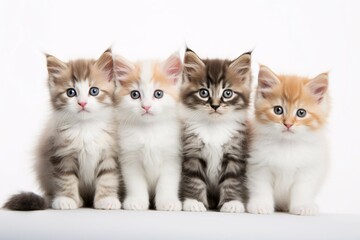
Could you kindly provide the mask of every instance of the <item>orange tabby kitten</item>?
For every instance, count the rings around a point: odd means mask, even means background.
[[[299,215],[314,215],[319,211],[314,199],[322,182],[328,165],[327,146],[325,135],[325,126],[329,111],[328,88],[328,73],[323,73],[312,79],[297,76],[277,75],[265,66],[260,66],[257,91],[255,103],[254,140],[248,167],[249,202],[247,208],[250,213],[265,214],[272,213],[274,209],[284,211]]]

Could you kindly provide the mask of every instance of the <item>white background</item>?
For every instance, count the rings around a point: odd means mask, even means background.
[[[360,213],[360,116],[359,99],[360,15],[357,1],[259,1],[159,1],[51,1],[47,0],[31,1],[10,1],[0,1],[0,185],[0,204],[2,205],[8,196],[21,190],[38,191],[32,167],[33,161],[33,150],[43,127],[50,113],[49,98],[46,86],[47,73],[44,52],[54,55],[63,60],[82,57],[97,58],[108,46],[113,46],[114,52],[133,60],[144,58],[163,58],[184,46],[185,42],[202,57],[222,57],[235,58],[244,52],[253,49],[254,64],[260,63],[265,64],[277,72],[314,76],[325,71],[330,71],[331,94],[333,101],[331,118],[329,122],[329,135],[332,167],[326,183],[318,199],[322,212],[331,213]]]

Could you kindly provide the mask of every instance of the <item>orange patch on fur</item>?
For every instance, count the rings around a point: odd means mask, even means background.
[[[170,78],[169,78],[161,67],[160,63],[155,63],[153,66],[153,72],[152,81],[156,82],[160,87],[163,91],[170,95],[177,101],[179,100],[179,92],[176,88],[176,87]]]
[[[122,96],[129,95],[132,89],[131,90],[131,86],[135,84],[139,84],[140,82],[141,67],[140,64],[135,64],[135,68],[131,72],[126,75],[125,79],[121,81],[121,85],[122,85],[119,95]]]

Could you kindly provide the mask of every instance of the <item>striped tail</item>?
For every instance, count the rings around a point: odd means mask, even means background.
[[[22,211],[43,210],[47,208],[47,206],[46,202],[44,198],[34,193],[30,192],[21,192],[23,193],[16,194],[10,197],[3,207],[12,210]]]

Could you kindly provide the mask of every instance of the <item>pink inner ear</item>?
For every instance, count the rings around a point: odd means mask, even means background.
[[[178,76],[181,72],[182,68],[182,64],[180,59],[177,57],[171,57],[171,59],[169,59],[165,67],[165,71],[167,75],[171,78],[171,80],[175,83],[177,82]]]
[[[172,61],[168,67],[166,71],[167,74],[170,75],[175,75],[179,74],[179,73],[181,69],[181,64],[180,59],[176,58],[175,58],[170,61]]]
[[[326,86],[321,86],[319,87],[314,90],[314,94],[317,95],[323,95],[324,94],[326,90]]]
[[[269,82],[265,81],[260,81],[260,87],[263,88],[271,88],[272,86]]]
[[[120,81],[120,84],[123,80],[127,79],[126,78],[133,69],[135,67],[131,66],[131,63],[127,62],[125,61],[127,60],[118,57],[118,58],[115,59],[114,64],[114,73],[116,80]]]
[[[320,103],[323,99],[323,97],[326,91],[327,87],[325,86],[320,86],[318,87],[314,89],[313,88],[313,93],[316,97],[318,102]]]
[[[108,81],[111,81],[113,78],[113,64],[114,63],[110,62],[108,63],[104,66],[103,70],[106,75]]]

